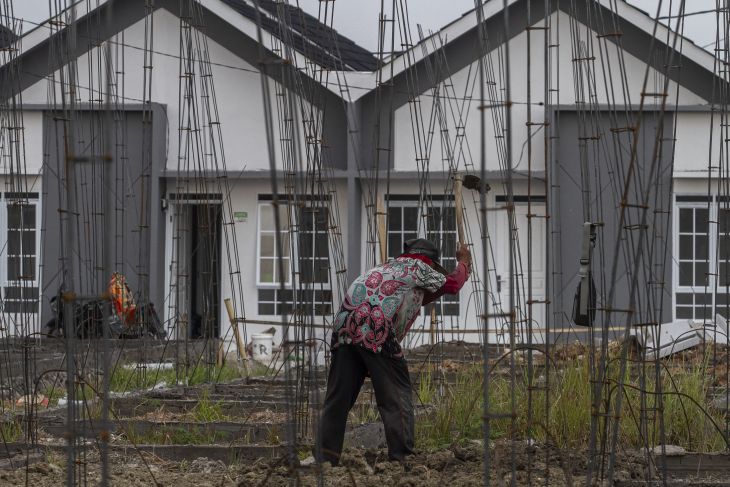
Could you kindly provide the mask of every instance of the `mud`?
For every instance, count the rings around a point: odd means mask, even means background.
[[[297,478],[301,486],[316,486],[320,478],[326,486],[356,485],[361,486],[476,486],[483,485],[484,466],[483,462],[484,452],[482,445],[476,441],[463,445],[437,451],[417,454],[403,464],[388,461],[385,450],[350,449],[345,452],[340,466],[333,467],[328,464],[289,469],[283,460],[257,460],[251,463],[227,465],[219,461],[199,458],[191,462],[164,462],[150,454],[111,458],[111,485],[128,486],[146,486],[153,485],[183,487],[243,486],[288,486],[293,478]],[[501,441],[490,445],[490,483],[496,486],[509,485],[511,477],[515,475],[516,485],[584,486],[586,462],[584,452],[558,452],[538,446]],[[39,487],[64,485],[65,481],[63,457],[46,457],[44,461],[13,470],[0,471],[0,485],[31,485]],[[645,471],[644,457],[637,453],[623,453],[618,458],[615,479],[618,484],[643,480]],[[94,455],[87,460],[87,483],[96,484],[100,477],[98,457]]]

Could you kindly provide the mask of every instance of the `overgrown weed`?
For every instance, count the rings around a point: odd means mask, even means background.
[[[545,388],[545,367],[535,367],[531,389],[526,369],[520,369],[513,383],[504,368],[492,371],[489,382],[490,437],[494,439],[504,437],[520,440],[534,439],[542,443],[548,440],[560,448],[587,448],[590,438],[592,413],[610,407],[608,415],[596,415],[596,420],[607,417],[612,427],[616,397],[619,392],[620,362],[616,358],[609,360],[603,380],[605,387],[597,389],[601,394],[600,403],[593,404],[591,373],[589,356],[585,356],[561,362],[559,370],[549,369],[549,389]],[[727,444],[717,427],[725,427],[721,412],[713,409],[709,397],[711,379],[707,373],[707,358],[703,362],[691,364],[664,362],[658,374],[661,391],[655,387],[657,374],[652,363],[630,365],[626,370],[623,382],[623,404],[619,425],[619,443],[623,448],[639,448],[663,443],[678,445],[691,451],[704,452],[724,450]],[[470,439],[481,439],[483,435],[483,367],[477,364],[460,369],[453,384],[444,384],[445,393],[439,397],[434,394],[434,409],[416,421],[417,444],[422,448],[433,449]],[[425,374],[416,391],[419,396],[429,397],[432,386],[429,374]],[[598,427],[598,441],[610,429]],[[664,438],[661,434],[660,411],[664,413]],[[642,423],[640,413],[643,409],[648,419]],[[528,415],[528,402],[533,407]],[[644,384],[638,378],[644,375]]]
[[[190,428],[161,426],[162,427],[152,429],[145,433],[138,433],[134,430],[130,428],[126,433],[127,440],[136,445],[206,445],[220,443],[227,439],[226,435],[213,429],[208,427],[200,426]]]
[[[20,420],[9,420],[0,422],[0,440],[4,443],[13,443],[18,441],[22,439],[24,435],[23,427]]]
[[[114,369],[110,379],[110,390],[114,392],[123,392],[148,389],[158,384],[164,383],[168,385],[182,384],[190,386],[200,385],[204,383],[227,382],[242,377],[235,365],[226,364],[222,367],[206,365],[200,365],[186,369],[182,368],[178,370],[172,369],[148,369],[135,368],[131,369],[120,364]]]
[[[211,401],[210,399],[208,390],[204,390],[198,402],[191,411],[193,421],[203,423],[207,423],[226,420],[227,416],[223,413],[221,401]]]

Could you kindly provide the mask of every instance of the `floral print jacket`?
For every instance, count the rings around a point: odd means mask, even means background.
[[[425,293],[435,293],[441,289],[447,278],[426,263],[418,259],[406,256],[402,256],[375,267],[359,277],[352,283],[335,318],[332,346],[333,350],[344,344],[357,344],[373,352],[395,357],[402,356],[402,350],[399,343],[408,331],[417,317],[423,302]]]

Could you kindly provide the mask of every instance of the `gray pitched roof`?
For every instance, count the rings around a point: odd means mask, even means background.
[[[343,71],[373,71],[378,68],[378,61],[372,53],[360,46],[300,8],[287,4],[278,4],[272,0],[257,0],[262,12],[257,17],[254,0],[222,0],[242,15],[257,23],[260,16],[261,28],[283,41],[291,42],[294,49],[324,68]]]

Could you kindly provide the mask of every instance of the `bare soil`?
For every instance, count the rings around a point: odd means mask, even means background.
[[[229,465],[203,458],[190,462],[164,462],[149,454],[126,457],[112,457],[111,462],[111,485],[128,486],[147,486],[152,485],[184,487],[243,486],[289,486],[292,478],[297,478],[302,486],[316,486],[320,478],[325,486],[353,485],[362,486],[479,486],[484,484],[483,446],[476,441],[464,446],[457,446],[433,452],[421,453],[411,458],[404,464],[387,461],[386,451],[354,449],[346,451],[340,466],[300,467],[292,471],[280,460],[258,460],[249,464]],[[580,452],[563,453],[536,446],[529,446],[522,442],[500,442],[490,445],[490,475],[492,486],[508,485],[514,470],[517,485],[580,486],[585,484],[585,454]],[[44,461],[25,468],[0,472],[0,485],[31,485],[35,487],[56,486],[65,484],[64,459],[47,457]],[[642,455],[621,454],[616,474],[617,482],[643,479],[644,466]],[[100,477],[98,455],[92,455],[87,461],[88,468],[86,474],[88,483],[96,484]]]

